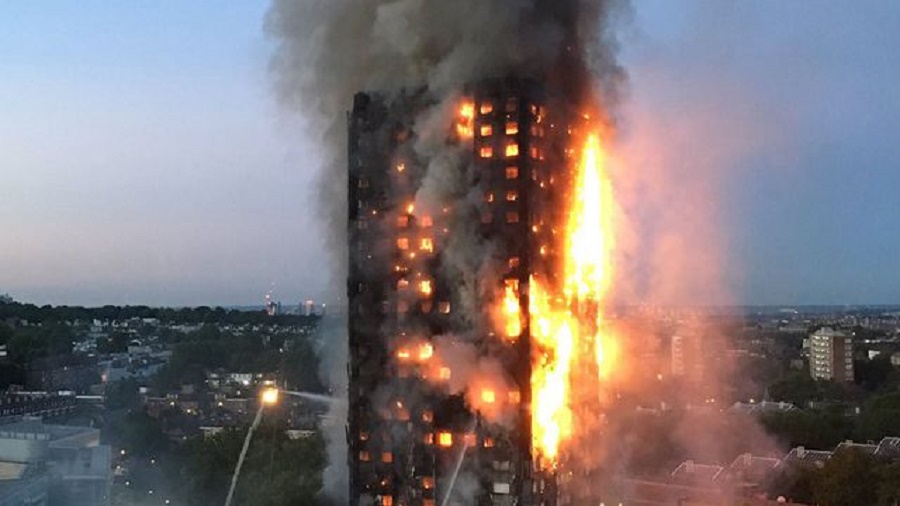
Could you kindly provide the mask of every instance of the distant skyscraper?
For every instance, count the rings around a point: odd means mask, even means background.
[[[673,376],[681,377],[693,382],[701,382],[704,378],[704,350],[703,335],[698,329],[689,327],[680,330],[677,334],[672,336],[671,343],[671,371]]]
[[[853,345],[852,338],[844,333],[828,327],[823,327],[810,336],[810,375],[815,379],[853,382],[854,378],[853,355]]]

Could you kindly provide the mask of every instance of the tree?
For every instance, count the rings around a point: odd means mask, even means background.
[[[880,481],[875,471],[875,462],[867,455],[855,449],[849,449],[838,452],[826,462],[824,467],[815,479],[814,497],[817,503],[823,506],[854,506],[875,504]]]

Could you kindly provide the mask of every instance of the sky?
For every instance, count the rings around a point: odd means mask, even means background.
[[[274,46],[262,28],[268,2],[104,2],[96,0],[13,1],[0,4],[0,292],[37,304],[258,305],[269,290],[287,304],[326,294],[328,255],[313,204],[319,148],[303,140],[302,119],[280,109],[273,98],[267,64]],[[642,133],[647,118],[680,134],[665,148],[689,168],[695,161],[713,190],[725,280],[738,301],[749,304],[833,304],[900,303],[900,86],[900,4],[893,1],[760,1],[749,2],[641,0],[621,21],[621,55],[630,79],[620,114],[625,137]]]

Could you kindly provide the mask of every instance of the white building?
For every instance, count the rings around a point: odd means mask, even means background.
[[[810,337],[810,373],[813,379],[853,382],[854,378],[853,355],[853,343],[852,338],[844,333],[828,327],[824,327],[814,332]]]

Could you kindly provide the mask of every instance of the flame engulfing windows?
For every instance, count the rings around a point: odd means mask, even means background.
[[[505,129],[505,133],[508,135],[514,135],[518,134],[519,130],[518,123],[514,121],[507,121],[506,124]]]
[[[438,435],[438,445],[442,447],[449,447],[453,446],[453,437],[452,433],[448,432],[439,432]]]
[[[406,237],[399,237],[397,240],[397,245],[398,249],[403,250],[407,250],[409,247],[409,239]]]
[[[493,156],[493,147],[489,145],[483,145],[479,150],[479,156],[484,159],[492,158]]]
[[[482,137],[490,137],[493,133],[493,128],[491,124],[482,124],[479,130],[481,138]]]
[[[517,157],[519,154],[519,143],[508,143],[505,149],[505,154],[507,158]]]
[[[483,101],[480,106],[480,114],[485,115],[492,113],[494,109],[493,104],[491,101]]]

